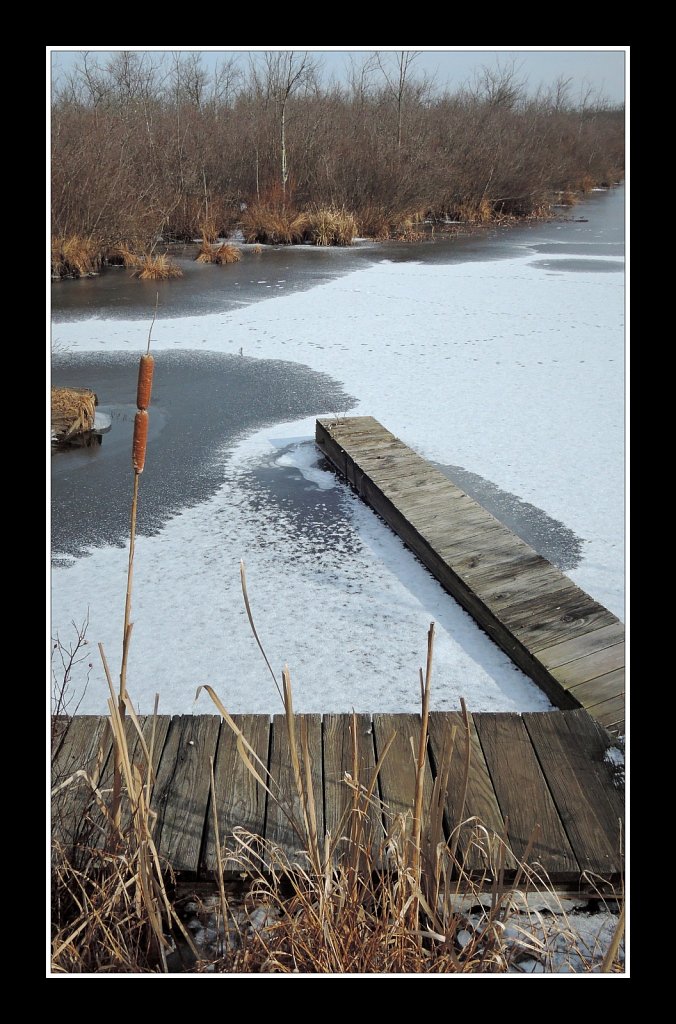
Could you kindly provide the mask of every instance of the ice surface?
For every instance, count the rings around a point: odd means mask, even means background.
[[[329,374],[360,400],[350,414],[372,415],[428,459],[474,472],[543,510],[584,539],[583,559],[570,578],[623,618],[624,353],[622,276],[592,272],[549,274],[534,266],[535,253],[511,259],[446,265],[382,262],[303,292],[277,297],[231,312],[156,322],[152,350],[205,348],[263,358],[290,359]],[[251,600],[262,640],[276,670],[289,661],[298,711],[408,711],[418,709],[417,667],[424,663],[425,632],[433,619],[438,626],[432,704],[437,709],[455,709],[462,694],[472,710],[542,710],[548,701],[499,651],[367,508],[344,491],[350,514],[340,533],[326,532],[322,501],[337,482],[318,465],[312,445],[314,418],[276,426],[245,439],[226,462],[224,487],[210,500],[173,518],[156,537],[138,538],[128,688],[143,712],[150,710],[156,689],[165,713],[214,711],[204,698],[192,704],[196,685],[212,682],[231,711],[277,712],[277,698],[249,629],[239,588],[238,560],[247,562]],[[89,641],[103,641],[112,664],[119,657],[127,557],[124,549],[104,548],[53,572],[53,627],[63,636],[90,611]],[[54,325],[54,344],[73,351],[146,350],[148,322],[91,320]],[[260,460],[280,472],[296,469],[304,478],[317,512],[308,514],[302,544],[289,528],[290,510],[250,486]],[[104,712],[106,691],[101,672],[94,672],[80,712]],[[346,410],[325,409],[317,414],[339,415]]]

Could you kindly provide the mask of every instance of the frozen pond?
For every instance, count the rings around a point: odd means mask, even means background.
[[[522,710],[546,707],[546,700],[450,599],[386,528],[319,464],[312,441],[314,416],[349,412],[374,415],[453,478],[611,610],[623,618],[623,189],[618,189],[573,209],[580,221],[530,226],[452,241],[340,251],[267,250],[230,268],[204,267],[165,287],[152,340],[157,363],[148,459],[142,481],[129,689],[144,712],[158,689],[164,712],[190,712],[196,684],[212,681],[232,711],[278,711],[278,701],[246,622],[238,581],[238,559],[244,558],[259,631],[275,669],[289,661],[298,710],[414,710],[427,626],[433,618],[438,627],[433,707],[454,708],[462,694],[474,710]],[[123,546],[131,485],[129,449],[137,352],[144,349],[156,286],[124,299],[131,283],[117,270],[94,280],[54,285],[54,381],[91,385],[114,424],[100,447],[53,458],[53,626],[65,639],[70,623],[90,615],[89,641],[102,640],[115,664],[121,631],[126,555]],[[106,710],[102,674],[96,665],[80,711]],[[249,275],[237,288],[232,269]]]

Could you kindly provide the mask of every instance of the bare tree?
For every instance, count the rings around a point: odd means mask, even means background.
[[[312,58],[307,52],[301,54],[294,51],[268,51],[264,53],[265,89],[268,97],[275,101],[279,122],[281,157],[281,181],[283,194],[285,195],[289,176],[287,144],[287,115],[289,101],[295,93],[310,86],[315,80],[321,64]]]
[[[389,67],[380,52],[375,53],[375,60],[386,81],[388,89],[396,102],[397,110],[397,148],[401,150],[402,140],[402,127],[403,107],[409,73],[412,63],[421,55],[421,51],[399,51],[393,54],[393,67]]]
[[[523,95],[527,80],[521,76],[522,65],[515,60],[503,63],[498,60],[494,67],[483,66],[476,77],[473,92],[475,98],[492,108],[511,109],[515,108],[519,100]]]

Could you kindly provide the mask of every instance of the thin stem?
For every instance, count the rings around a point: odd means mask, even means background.
[[[134,557],[139,480],[140,473],[134,472],[134,479],[130,527],[130,541],[126,595],[123,634],[122,661],[120,675],[120,688],[119,693],[120,713],[123,718],[125,713],[124,700],[126,693],[126,677],[129,646],[131,635],[131,627],[130,623]]]
[[[156,293],[156,301],[155,305],[153,318],[149,330],[147,347],[146,354],[149,354],[150,348],[152,330],[156,319],[158,309],[159,299],[159,290]]]

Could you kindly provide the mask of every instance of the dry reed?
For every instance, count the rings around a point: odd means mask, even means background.
[[[145,255],[142,259],[137,270],[133,274],[141,280],[152,280],[159,281],[183,277],[183,271],[174,263],[169,258],[166,254],[160,254],[156,256]]]
[[[63,440],[78,434],[91,430],[94,425],[97,400],[95,393],[88,389],[51,387],[51,424],[52,434],[59,440]]]
[[[101,266],[103,259],[101,242],[94,238],[88,238],[77,235],[53,237],[51,243],[51,262],[52,276],[57,278],[72,277],[77,278],[97,273]]]

